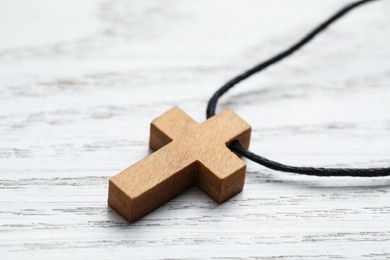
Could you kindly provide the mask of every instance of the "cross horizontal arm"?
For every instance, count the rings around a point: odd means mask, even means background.
[[[174,107],[152,121],[150,131],[150,142],[149,142],[151,150],[156,150],[167,144],[173,140],[186,135],[195,128],[199,126],[199,124],[178,107]]]
[[[212,198],[219,203],[222,203],[242,190],[244,185],[245,179],[246,165],[241,159],[226,147],[219,146],[209,150],[205,155],[212,154],[212,156],[201,156],[199,160],[200,167],[197,180],[198,186]]]

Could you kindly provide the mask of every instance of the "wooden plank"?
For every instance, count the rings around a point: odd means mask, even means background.
[[[108,259],[202,258],[359,259],[385,259],[390,257],[390,178],[321,178],[274,172],[247,161],[246,183],[243,191],[223,204],[216,203],[196,187],[191,188],[142,219],[131,225],[107,206],[108,179],[113,175],[150,154],[148,147],[149,121],[177,104],[198,122],[204,121],[207,101],[215,89],[236,74],[288,46],[315,25],[348,1],[344,0],[289,0],[159,1],[57,1],[41,0],[21,2],[2,1],[0,11],[0,196],[0,259]],[[291,58],[238,86],[222,99],[218,112],[229,107],[252,126],[251,149],[266,157],[290,164],[307,166],[369,167],[390,165],[389,69],[390,65],[389,1],[376,1],[344,18]]]

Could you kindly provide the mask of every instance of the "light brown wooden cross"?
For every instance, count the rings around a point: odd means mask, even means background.
[[[228,109],[212,117],[200,125],[176,106],[170,110],[154,120],[151,124],[150,139],[150,148],[156,151],[140,161],[110,179],[108,202],[111,207],[129,222],[134,222],[193,185],[196,184],[213,199],[218,203],[222,203],[242,190],[244,185],[246,166],[241,159],[226,147],[232,140],[238,140],[244,147],[248,148],[250,139],[251,127],[232,111]]]

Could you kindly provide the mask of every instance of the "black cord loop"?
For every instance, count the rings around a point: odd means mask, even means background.
[[[242,81],[289,56],[309,42],[321,32],[322,32],[331,24],[352,10],[366,3],[376,1],[378,0],[361,0],[347,5],[332,16],[322,23],[296,43],[287,49],[233,78],[226,83],[216,91],[208,102],[206,114],[208,118],[212,117],[215,113],[218,100],[223,95],[229,90]],[[390,176],[390,168],[326,168],[304,167],[299,167],[286,165],[273,161],[251,152],[243,147],[237,140],[228,145],[231,150],[259,164],[274,170],[308,175],[323,176],[340,176],[363,177],[371,177]]]

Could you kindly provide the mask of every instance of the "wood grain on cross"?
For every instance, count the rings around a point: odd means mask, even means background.
[[[244,184],[246,167],[244,162],[228,149],[227,145],[234,140],[239,140],[244,147],[249,147],[251,127],[231,110],[225,110],[201,124],[199,124],[178,108],[175,107],[151,122],[150,148],[156,151],[142,160],[113,177],[109,180],[109,205],[128,221],[133,222],[137,220],[191,186],[196,184],[212,198],[217,202],[222,203],[242,190]]]

